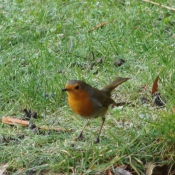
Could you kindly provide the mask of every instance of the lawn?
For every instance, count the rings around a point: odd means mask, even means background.
[[[23,127],[19,125],[12,126],[0,122],[0,174],[40,174],[117,174],[117,168],[132,174],[149,175],[158,173],[163,175],[170,174],[175,174],[175,93],[175,13],[172,8],[175,8],[175,0],[154,0],[172,9],[167,8],[139,0],[104,0],[100,1],[60,0],[42,0],[38,1],[32,0],[2,0],[0,6],[0,120],[4,116],[9,116],[20,119],[24,119],[24,109],[37,113],[37,119],[30,119],[37,127],[65,128],[66,131],[45,130],[41,132],[30,127]],[[102,131],[100,144],[93,144],[101,123],[101,118],[92,119],[84,133],[85,141],[74,141],[86,121],[72,112],[67,102],[67,95],[61,91],[65,86],[66,82],[72,79],[83,80],[97,88],[101,88],[117,77],[127,77],[132,78],[113,91],[113,99],[117,102],[126,102],[131,104],[109,108],[106,117],[106,121]],[[162,108],[153,104],[151,92],[154,81],[159,74],[158,89],[166,106]],[[118,60],[124,60],[124,64],[118,65]],[[143,103],[142,98],[148,99]]]

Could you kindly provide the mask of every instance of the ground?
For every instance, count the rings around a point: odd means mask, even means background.
[[[175,158],[174,136],[175,130],[175,94],[174,90],[175,44],[175,14],[173,10],[175,4],[174,0],[159,0],[155,1],[171,8],[169,9],[143,1],[129,0],[76,1],[72,0],[68,1],[57,0],[45,1],[25,0],[9,0],[1,2],[0,7],[0,106],[0,120],[4,116],[10,116],[16,118],[24,118],[24,109],[30,110],[37,113],[38,119],[30,119],[38,127],[65,128],[69,132],[42,131],[20,126],[11,126],[1,122],[0,139],[0,171],[5,166],[4,174],[79,174],[116,173],[116,168],[124,165],[127,171],[133,174],[144,174],[150,170],[173,174]],[[67,95],[61,91],[65,86],[66,82],[72,79],[83,80],[97,88],[101,88],[118,76],[132,78],[118,87],[113,93],[113,99],[117,102],[126,102],[131,104],[116,107],[112,106],[107,112],[105,125],[102,131],[100,144],[94,144],[93,140],[96,136],[101,123],[101,118],[92,120],[84,132],[85,141],[75,141],[74,140],[86,121],[73,113],[70,109],[67,102]],[[158,89],[166,105],[162,107],[153,105],[154,101],[151,96],[151,92],[154,81],[159,74]]]

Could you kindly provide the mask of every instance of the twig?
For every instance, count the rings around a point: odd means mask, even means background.
[[[173,8],[163,5],[159,3],[154,2],[149,0],[142,0],[143,2],[147,2],[152,4],[155,5],[159,6],[163,8],[166,8],[167,9],[175,12],[175,8]]]
[[[29,125],[29,121],[19,119],[10,117],[11,116],[6,116],[2,118],[2,123],[3,123],[11,125],[20,125],[26,127]],[[72,132],[72,130],[67,130],[64,128],[52,128],[48,127],[50,128],[44,126],[40,126],[37,128],[44,130],[52,130],[57,131],[68,132]]]
[[[20,125],[26,127],[29,125],[29,121],[19,119],[10,117],[8,116],[2,118],[2,123],[5,123],[11,125],[19,124]]]

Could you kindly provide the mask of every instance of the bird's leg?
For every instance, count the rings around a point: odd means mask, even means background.
[[[105,118],[102,118],[102,123],[99,131],[98,136],[94,141],[94,143],[99,143],[100,142],[100,138],[99,138],[104,124],[105,120]]]
[[[83,128],[78,136],[76,140],[83,140],[84,139],[83,136],[83,132],[89,122],[89,119],[88,119]]]

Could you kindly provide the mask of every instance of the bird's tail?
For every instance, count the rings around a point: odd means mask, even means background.
[[[106,92],[108,94],[110,94],[112,91],[113,90],[118,86],[124,82],[130,79],[131,78],[127,78],[117,77],[116,79],[107,85],[102,88],[102,90]]]

